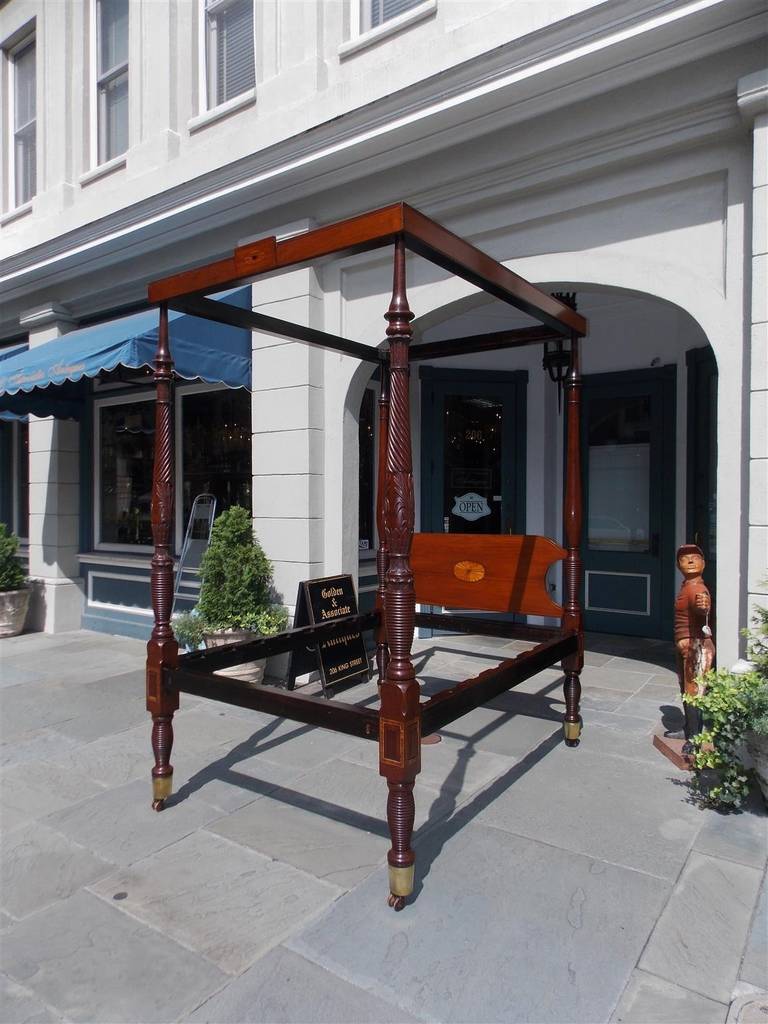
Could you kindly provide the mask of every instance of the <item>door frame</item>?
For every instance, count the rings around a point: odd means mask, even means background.
[[[661,456],[659,574],[660,629],[658,638],[670,640],[673,634],[673,609],[675,578],[676,466],[677,457],[676,434],[676,395],[677,367],[674,363],[658,367],[588,374],[583,375],[583,387],[585,398],[590,388],[610,386],[620,390],[625,381],[629,392],[637,389],[638,385],[656,383],[661,387],[661,429],[662,445]],[[581,543],[585,571],[581,586],[581,602],[585,617],[589,614],[585,608],[585,589],[588,525],[588,455],[587,416],[583,414],[581,424],[582,491],[584,498],[584,510]],[[627,635],[643,635],[630,628]]]
[[[434,467],[433,455],[436,425],[434,404],[435,398],[435,385],[458,383],[481,384],[509,389],[515,417],[511,426],[513,445],[513,473],[512,528],[514,533],[524,533],[526,521],[527,449],[527,396],[528,370],[513,371],[448,369],[430,366],[419,366],[421,423],[420,468],[420,504],[421,530],[426,533],[425,526],[432,523],[435,510],[433,481]]]

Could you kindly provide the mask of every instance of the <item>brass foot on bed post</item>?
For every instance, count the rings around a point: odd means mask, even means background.
[[[415,868],[414,864],[404,867],[396,867],[398,866],[388,865],[390,893],[388,900],[388,905],[397,911],[402,910],[406,902],[406,898],[413,893]]]
[[[160,811],[164,809],[166,799],[171,796],[172,790],[173,775],[172,772],[170,774],[158,777],[153,775],[152,780],[152,792],[153,796],[152,809],[156,811]]]
[[[563,721],[563,727],[565,742],[567,746],[575,747],[579,744],[582,726],[581,719],[575,722]]]

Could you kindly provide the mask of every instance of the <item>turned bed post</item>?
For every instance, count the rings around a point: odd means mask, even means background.
[[[383,501],[383,528],[388,560],[383,597],[386,641],[389,655],[384,681],[380,689],[381,702],[379,742],[380,774],[386,778],[388,786],[387,817],[392,844],[388,854],[390,895],[389,902],[397,911],[403,908],[407,896],[413,892],[415,854],[410,845],[415,813],[413,790],[416,776],[420,770],[420,722],[419,689],[411,659],[415,614],[414,581],[410,565],[410,554],[415,515],[410,427],[409,356],[413,316],[406,297],[405,248],[403,236],[398,234],[395,244],[392,300],[386,315],[390,357],[390,411],[387,436],[387,454]]]
[[[582,381],[580,367],[578,335],[572,333],[568,373],[564,383],[567,424],[566,475],[564,502],[564,546],[567,552],[563,570],[564,610],[562,621],[563,629],[577,631],[579,642],[578,651],[564,659],[562,666],[565,674],[564,693],[566,708],[564,719],[564,734],[566,745],[575,746],[579,743],[581,728],[579,705],[581,692],[580,673],[583,667],[583,628],[579,594],[582,578],[582,562],[580,552],[582,521],[581,445],[580,429]]]
[[[151,519],[154,547],[151,563],[151,595],[154,618],[154,625],[147,649],[146,680],[146,706],[152,717],[152,745],[155,763],[152,770],[153,810],[162,810],[166,799],[171,794],[173,770],[170,760],[173,738],[173,715],[179,706],[179,691],[168,687],[164,680],[165,670],[177,666],[178,646],[170,623],[173,593],[174,457],[173,446],[173,367],[168,338],[168,308],[164,303],[160,308],[160,316],[154,378],[156,385],[154,460],[151,506]]]
[[[383,499],[385,489],[390,400],[389,395],[389,367],[387,362],[383,360],[380,365],[380,393],[378,403],[378,444],[376,518],[378,541],[376,562],[377,572],[376,610],[380,613],[380,621],[376,631],[376,657],[379,685],[383,684],[386,674],[388,655],[384,611],[385,576],[388,565],[388,554],[385,535]]]

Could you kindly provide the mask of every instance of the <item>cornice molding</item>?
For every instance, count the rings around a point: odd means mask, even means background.
[[[486,53],[366,107],[352,111],[248,157],[173,188],[4,260],[0,289],[9,292],[42,272],[47,278],[97,255],[157,234],[157,241],[192,217],[197,220],[242,204],[257,194],[261,200],[301,181],[305,187],[340,164],[379,158],[384,146],[393,152],[393,136],[402,135],[411,159],[420,138],[434,146],[440,133],[454,132],[457,126],[480,135],[492,129],[494,118],[503,117],[508,124],[534,115],[532,100],[545,109],[581,98],[591,79],[601,80],[591,88],[593,94],[624,84],[631,51],[644,65],[640,75],[677,66],[682,51],[689,51],[703,38],[710,49],[752,40],[762,15],[761,0],[746,0],[738,6],[738,18],[723,0],[621,0],[594,8]],[[548,73],[558,72],[560,80],[553,89]],[[530,159],[546,167],[547,153]],[[614,64],[606,68],[603,63],[615,49]],[[599,146],[598,136],[589,145]]]
[[[762,70],[739,79],[737,86],[737,97],[738,109],[744,120],[751,124],[758,115],[768,113],[768,68]]]

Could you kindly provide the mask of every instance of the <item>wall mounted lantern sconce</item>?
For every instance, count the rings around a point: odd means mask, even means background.
[[[542,365],[547,372],[551,380],[558,385],[558,415],[561,411],[562,388],[570,363],[570,347],[565,347],[565,339],[560,339],[550,342],[545,342]],[[553,293],[553,296],[575,311],[577,307],[576,300],[576,292],[572,293]]]

